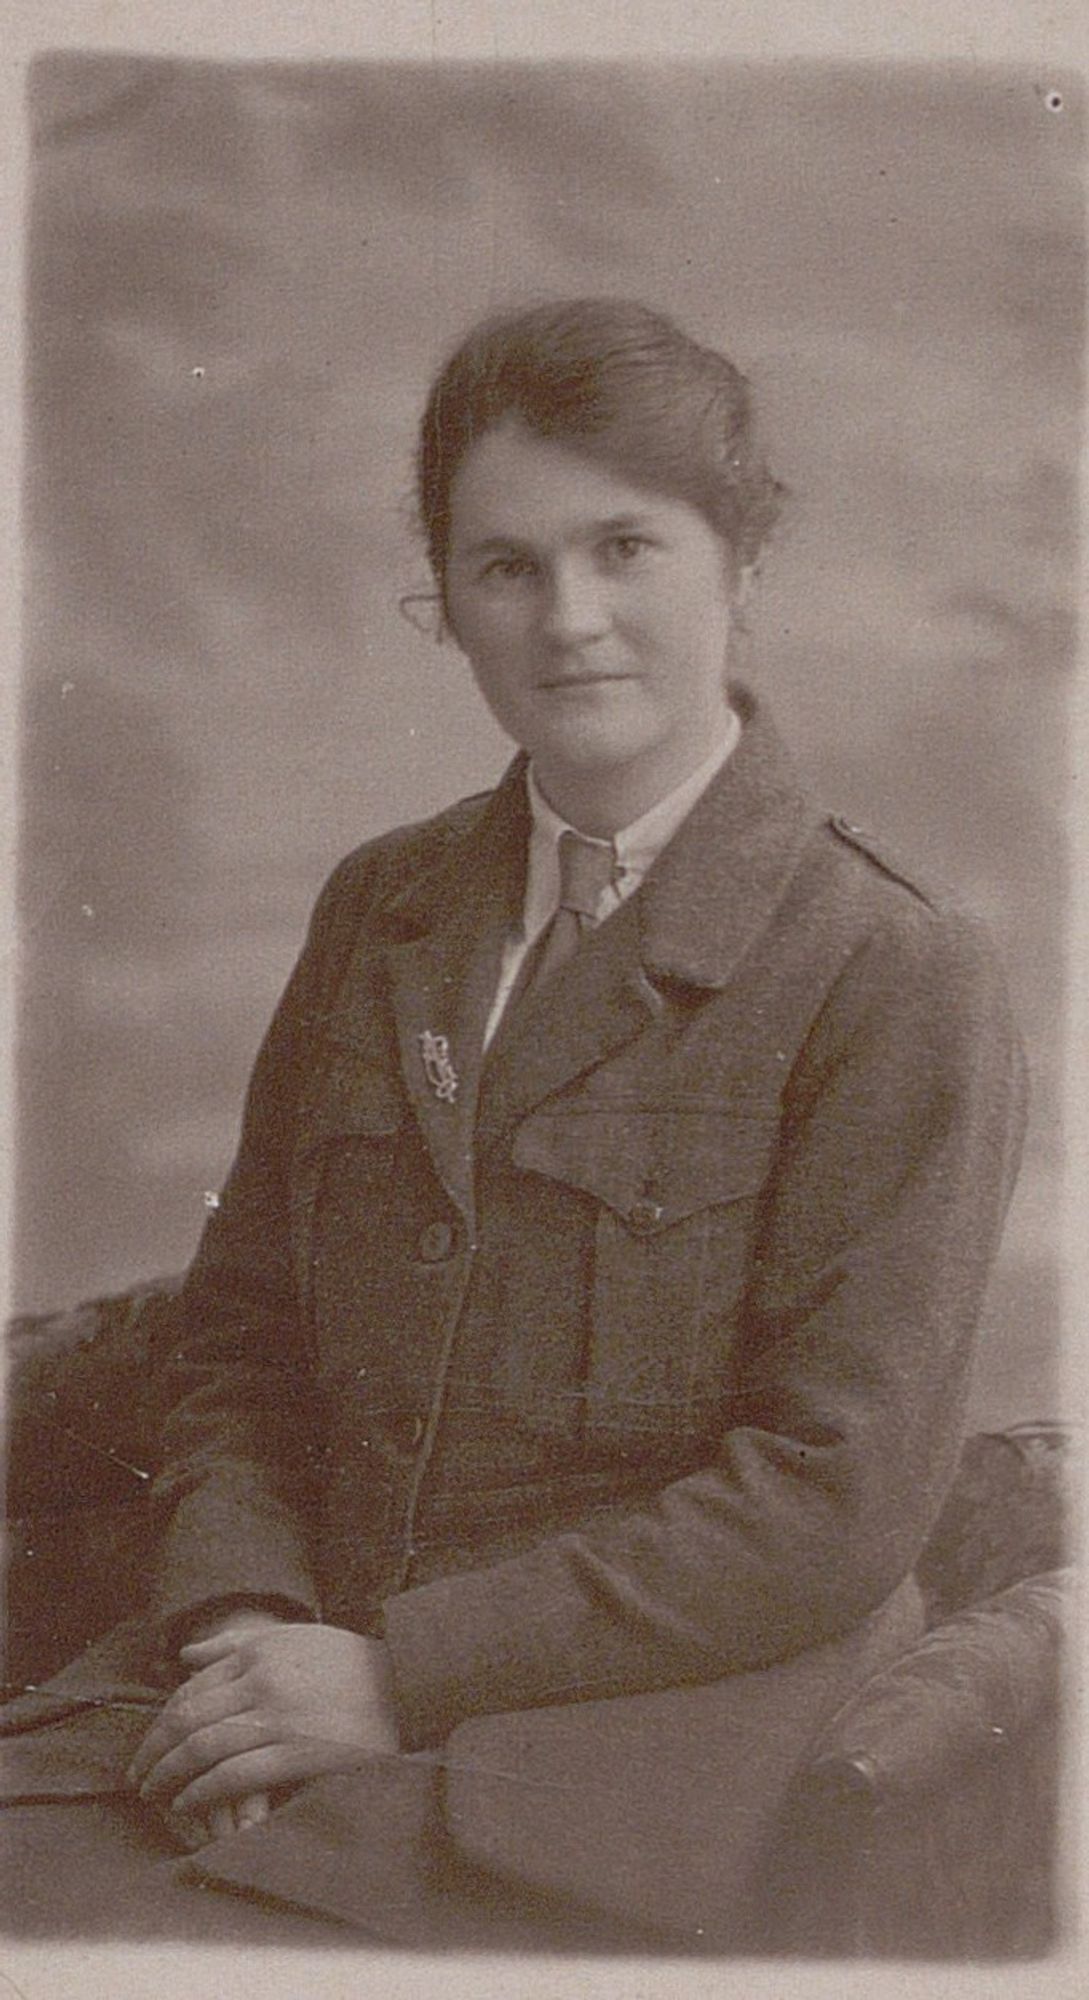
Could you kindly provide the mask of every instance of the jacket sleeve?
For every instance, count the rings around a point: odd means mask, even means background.
[[[239,1149],[180,1296],[176,1336],[166,1366],[165,1400],[170,1408],[152,1500],[161,1530],[151,1606],[162,1628],[178,1638],[196,1615],[230,1599],[262,1600],[302,1618],[318,1612],[308,1529],[313,1521],[322,1450],[320,1410],[303,1340],[292,1265],[288,1178],[301,1089],[343,949],[342,863],[317,903],[305,947],[263,1042],[250,1082]]]
[[[922,904],[872,933],[854,953],[810,1028],[786,1088],[777,1159],[763,1202],[725,1429],[716,1461],[670,1485],[639,1510],[599,1514],[502,1562],[435,1580],[388,1599],[383,1610],[407,1745],[435,1740],[468,1715],[642,1691],[758,1668],[844,1633],[876,1607],[913,1567],[950,1483],[959,1450],[975,1328],[1019,1158],[1024,1112],[1024,1064],[994,956],[973,924]]]

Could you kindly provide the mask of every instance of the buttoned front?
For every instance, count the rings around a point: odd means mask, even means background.
[[[1021,1060],[992,957],[972,923],[912,887],[808,804],[769,725],[742,695],[742,743],[638,890],[520,1012],[485,1066],[480,1055],[504,938],[520,905],[528,827],[522,765],[493,794],[365,847],[334,875],[254,1073],[240,1152],[191,1274],[159,1495],[164,1521],[160,1613],[180,1620],[214,1597],[256,1593],[387,1637],[407,1744],[435,1741],[464,1715],[697,1681],[770,1663],[857,1624],[909,1570],[952,1476],[976,1315],[1016,1163],[1022,1112]],[[443,1097],[420,1052],[441,1037],[458,1087]]]

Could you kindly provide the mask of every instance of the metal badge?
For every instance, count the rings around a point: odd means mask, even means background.
[[[453,1104],[458,1088],[458,1077],[450,1058],[447,1036],[433,1034],[430,1030],[426,1029],[418,1036],[423,1063],[428,1080],[438,1100]]]

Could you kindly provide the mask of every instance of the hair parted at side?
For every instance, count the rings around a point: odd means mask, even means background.
[[[634,301],[617,298],[576,298],[503,313],[477,324],[450,356],[434,382],[421,424],[417,463],[418,504],[432,568],[441,588],[447,560],[452,484],[463,458],[486,432],[512,417],[543,438],[571,445],[647,488],[686,500],[706,516],[740,568],[751,566],[777,518],[785,490],[766,468],[755,445],[749,383],[724,355],[687,337],[668,317]]]

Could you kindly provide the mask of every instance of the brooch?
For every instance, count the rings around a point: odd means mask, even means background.
[[[458,1077],[450,1058],[447,1036],[433,1034],[430,1030],[425,1029],[418,1037],[426,1077],[439,1101],[451,1103],[455,1100],[458,1087]]]

